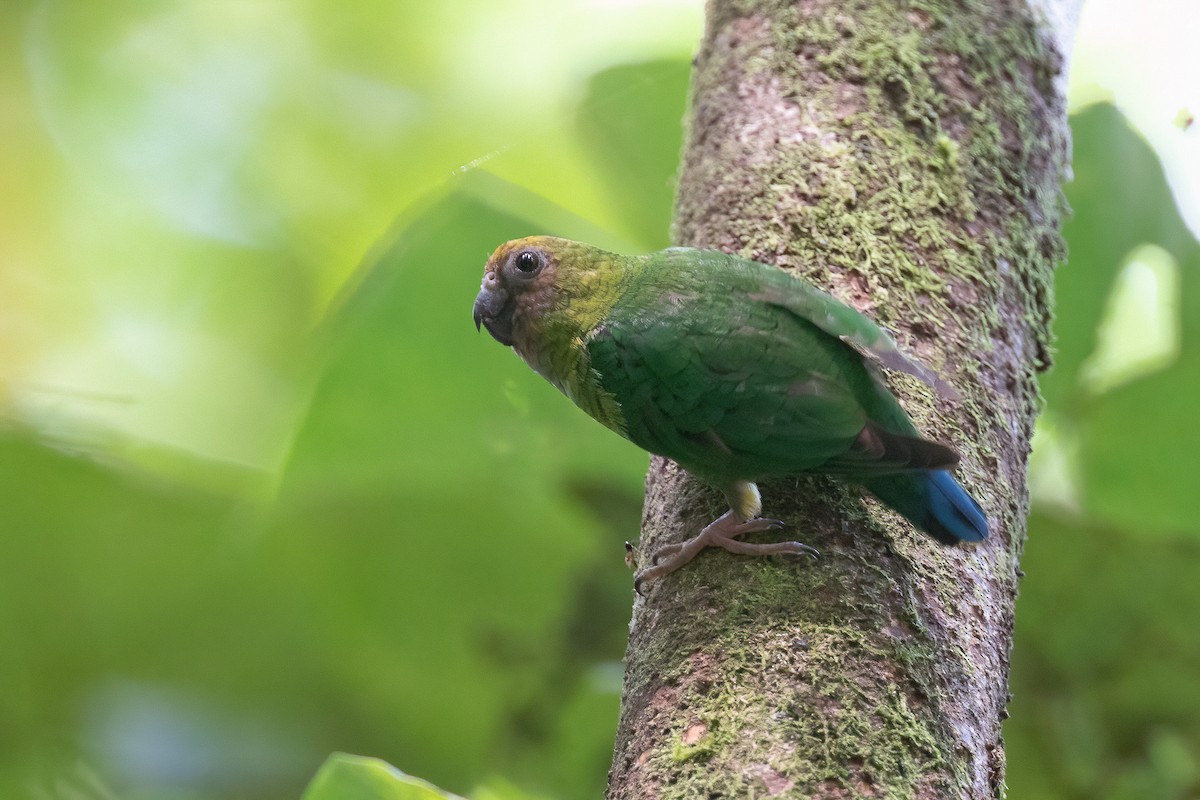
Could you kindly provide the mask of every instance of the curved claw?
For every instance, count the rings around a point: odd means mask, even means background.
[[[779,544],[793,545],[792,550],[782,551],[785,554],[799,556],[806,555],[811,557],[815,562],[821,559],[820,551],[813,547],[800,542],[787,542]]]
[[[635,592],[638,596],[645,597],[646,595],[642,588],[646,581],[652,578],[659,577],[660,572],[657,567],[652,567],[641,571],[634,575],[633,586]]]

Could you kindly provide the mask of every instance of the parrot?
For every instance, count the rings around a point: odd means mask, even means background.
[[[472,319],[598,422],[645,450],[670,459],[694,477],[722,492],[730,509],[687,541],[663,545],[634,576],[634,589],[677,570],[710,545],[744,555],[792,554],[818,557],[817,549],[797,541],[753,543],[740,540],[744,534],[786,528],[781,520],[765,518],[758,482],[809,473],[827,473],[867,491],[941,544],[982,541],[989,535],[985,511],[950,474],[960,457],[951,447],[923,438],[884,380],[880,365],[915,376],[952,399],[958,392],[929,369],[905,355],[887,332],[864,315],[806,281],[779,268],[715,250],[673,247],[646,255],[619,255],[580,242],[547,236],[532,236],[503,243],[488,258]]]

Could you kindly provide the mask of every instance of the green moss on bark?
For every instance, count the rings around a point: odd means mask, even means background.
[[[1044,266],[1064,253],[1059,228],[1062,199],[1056,183],[1026,180],[1030,172],[1046,170],[1045,158],[1066,159],[1062,135],[1047,149],[1044,98],[1051,97],[1060,60],[1039,34],[1039,22],[1014,2],[1008,14],[997,14],[994,3],[933,0],[900,4],[858,0],[844,3],[744,3],[721,6],[712,26],[730,26],[730,15],[770,18],[770,47],[765,52],[758,41],[748,42],[747,77],[779,81],[788,100],[845,130],[835,140],[820,136],[779,142],[775,158],[763,165],[750,165],[751,181],[763,188],[732,223],[742,237],[742,253],[811,273],[865,276],[883,322],[890,313],[920,314],[919,322],[937,331],[954,312],[945,296],[946,280],[959,277],[996,288],[999,260],[1028,277],[1026,307],[1040,344],[1038,368],[1048,367],[1050,278]],[[932,301],[915,309],[885,302],[893,288],[903,296],[922,295]],[[688,220],[691,198],[681,194],[678,218]],[[697,74],[693,85],[702,87],[720,76]],[[722,69],[719,62],[702,62],[701,68]]]
[[[734,615],[724,633],[711,640],[708,652],[721,654],[720,663],[708,664],[697,680],[694,659],[683,659],[681,669],[663,677],[681,687],[675,727],[650,756],[651,767],[673,776],[673,782],[658,789],[661,798],[738,797],[761,795],[770,783],[823,787],[821,797],[854,796],[912,798],[926,775],[933,784],[947,760],[929,717],[897,686],[861,686],[856,661],[866,656],[898,660],[926,660],[930,657],[896,634],[867,635],[856,625],[805,625],[797,636],[793,614],[754,622],[759,633],[747,640],[745,622]],[[749,584],[765,591],[745,603],[741,611],[774,605],[794,595],[794,588],[778,582],[779,571],[750,565],[755,578]],[[684,624],[711,630],[712,622],[702,613]],[[770,731],[763,737],[762,719],[771,719]]]

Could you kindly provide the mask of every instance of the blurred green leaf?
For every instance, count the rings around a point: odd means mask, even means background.
[[[326,3],[177,0],[155,3],[115,0],[102,8],[76,3],[0,3],[0,94],[5,98],[5,138],[0,175],[10,190],[0,201],[0,293],[5,297],[6,347],[0,353],[0,379],[12,383],[13,411],[38,428],[70,423],[84,436],[99,428],[269,470],[279,467],[306,387],[296,376],[306,336],[396,214],[463,173],[485,167],[634,242],[642,219],[625,206],[655,210],[655,238],[664,237],[671,196],[664,177],[649,202],[630,186],[612,203],[603,182],[610,157],[619,173],[625,152],[609,143],[600,160],[585,158],[573,115],[588,74],[619,59],[674,53],[691,46],[700,7],[684,14],[655,3],[613,8],[570,4],[547,16],[539,2],[420,4],[365,0],[351,16]],[[662,135],[653,130],[657,116],[640,121],[648,141],[628,143],[643,167],[667,177],[677,161],[678,113]],[[647,75],[630,88],[610,79],[599,102],[619,116],[624,98],[653,94],[681,104],[673,71],[669,78]],[[626,29],[633,20],[666,15],[679,24],[643,28],[634,45]],[[655,141],[664,136],[675,141],[664,162]],[[540,28],[537,47],[513,48]]]
[[[661,60],[612,67],[595,74],[588,83],[587,94],[576,115],[576,123],[581,139],[589,148],[615,209],[624,223],[635,233],[639,247],[650,251],[668,246],[679,157],[682,145],[682,124],[691,66],[686,60]]]
[[[470,796],[471,800],[546,800],[541,796],[535,796],[502,779],[494,779],[472,791]]]
[[[1017,608],[1012,685],[1012,715],[1005,726],[1011,796],[1031,800],[1078,798],[1185,800],[1200,790],[1200,643],[1194,618],[1200,597],[1200,495],[1194,488],[1200,433],[1191,422],[1200,385],[1200,247],[1179,216],[1156,156],[1113,107],[1099,104],[1073,117],[1076,180],[1066,188],[1076,215],[1066,228],[1071,261],[1057,273],[1059,354],[1053,371],[1043,378],[1047,416],[1073,465],[1083,506],[1075,517],[1034,512],[1022,564],[1026,571]],[[1157,368],[1098,390],[1085,373],[1118,275],[1131,251],[1152,245],[1178,270],[1178,354]],[[1136,341],[1140,329],[1109,331]]]
[[[1055,359],[1053,368],[1040,379],[1043,393],[1049,406],[1064,410],[1077,401],[1081,366],[1096,347],[1096,336],[1113,284],[1127,254],[1141,243],[1158,243],[1176,256],[1190,248],[1190,234],[1176,210],[1158,158],[1117,109],[1108,104],[1095,104],[1071,117],[1073,144],[1073,178],[1063,187],[1072,212],[1064,227],[1069,260],[1056,271]]]
[[[443,792],[427,782],[405,774],[381,760],[335,752],[323,765],[303,795],[303,800],[462,800],[456,796]]]
[[[563,661],[565,643],[580,615],[606,610],[614,627],[624,616],[630,590],[619,536],[612,536],[566,489],[583,481],[617,486],[636,499],[646,457],[575,410],[509,351],[475,329],[469,314],[487,256],[497,244],[535,230],[602,241],[605,235],[524,191],[476,171],[398,225],[396,235],[374,255],[363,280],[339,307],[329,326],[330,351],[280,485],[272,556],[285,572],[305,575],[310,596],[296,598],[314,625],[314,649],[304,657],[325,663],[340,695],[356,698],[357,741],[442,785],[465,789],[505,763],[506,774],[538,773],[560,710],[598,692],[586,679],[588,663]],[[603,768],[588,776],[564,776],[561,797],[585,797],[600,792]],[[611,748],[612,724],[587,731],[590,753]],[[617,697],[609,691],[599,696],[607,718],[615,723]],[[602,637],[610,649],[591,658],[619,659],[620,637]]]
[[[1034,514],[1022,564],[1028,572],[1018,602],[1013,667],[1011,717],[1005,725],[1011,796],[1034,800],[1070,798],[1185,798],[1200,789],[1200,682],[1200,641],[1195,634],[1196,609],[1200,607],[1200,540],[1147,539],[1117,528]],[[1120,787],[1139,784],[1146,793],[1137,796]]]
[[[272,691],[261,691],[262,676],[278,669],[298,621],[265,596],[262,567],[246,537],[255,516],[236,498],[156,480],[80,454],[58,450],[18,431],[0,433],[0,484],[4,535],[0,537],[0,678],[0,753],[0,797],[24,797],[35,786],[54,787],[79,772],[91,783],[111,781],[125,787],[123,798],[160,798],[181,787],[233,782],[252,792],[294,782],[296,772],[321,751],[308,750],[306,732],[290,729],[277,716],[289,703],[279,700],[291,680],[286,676],[274,682]],[[257,478],[246,471],[210,463],[205,470],[226,473],[213,484],[228,485]]]
[[[1188,421],[1195,417],[1195,399],[1200,396],[1200,246],[1179,216],[1157,157],[1112,106],[1095,105],[1073,118],[1076,180],[1067,189],[1076,216],[1066,228],[1072,262],[1060,268],[1057,278],[1059,313],[1055,328],[1058,339],[1055,369],[1043,378],[1048,414],[1076,437],[1084,507],[1091,515],[1139,533],[1195,532],[1200,515],[1200,492],[1194,491],[1196,454],[1200,451],[1200,428]],[[1179,272],[1181,333],[1179,358],[1160,370],[1094,395],[1085,388],[1080,369],[1097,344],[1096,332],[1117,272],[1132,249],[1146,243],[1157,245],[1174,257]]]
[[[1097,399],[1081,426],[1080,461],[1084,480],[1086,508],[1097,518],[1107,520],[1138,534],[1200,534],[1200,493],[1197,489],[1196,459],[1200,453],[1200,432],[1195,423],[1197,400],[1200,396],[1200,354],[1195,345],[1189,345],[1187,358],[1182,358],[1168,370],[1117,388]],[[1200,280],[1200,263],[1197,270],[1190,281]]]

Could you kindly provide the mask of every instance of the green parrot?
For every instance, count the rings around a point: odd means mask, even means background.
[[[881,379],[875,362],[915,375],[953,397],[954,390],[921,365],[903,355],[889,335],[862,314],[778,268],[715,251],[676,247],[643,256],[623,256],[565,239],[536,236],[507,242],[490,255],[473,309],[474,320],[596,420],[646,450],[668,458],[724,493],[731,509],[688,541],[659,548],[635,577],[635,587],[683,566],[706,546],[718,546],[735,553],[761,555],[783,553],[817,555],[816,550],[800,542],[748,543],[738,539],[743,534],[785,527],[779,520],[759,518],[762,504],[756,481],[806,473],[831,473],[864,488],[942,544],[985,540],[989,528],[983,510],[949,474],[959,457],[950,447],[924,439]]]

